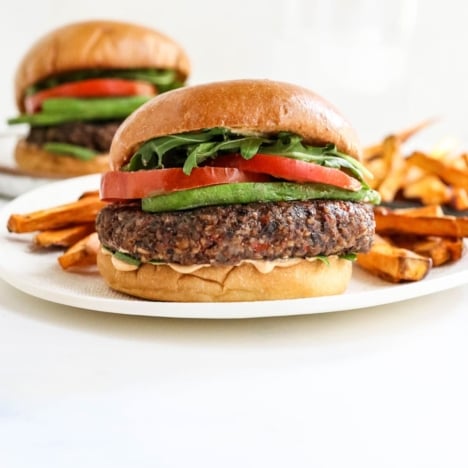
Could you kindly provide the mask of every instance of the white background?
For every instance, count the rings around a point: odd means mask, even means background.
[[[290,468],[466,468],[468,464],[468,326],[466,286],[393,305],[348,312],[258,320],[216,321],[177,320],[113,315],[57,305],[30,297],[0,281],[0,466],[7,468],[247,467]],[[450,135],[466,142],[467,75],[468,3],[463,1],[279,0],[240,1],[178,0],[121,2],[108,0],[5,0],[0,8],[0,44],[3,62],[0,77],[0,130],[6,117],[14,114],[13,79],[16,65],[33,40],[51,28],[75,19],[106,18],[133,20],[163,30],[185,46],[193,61],[192,83],[240,77],[263,77],[287,80],[309,86],[335,103],[354,123],[364,142],[372,142],[389,132],[437,114],[442,122],[424,133],[429,143]]]
[[[191,83],[223,79],[259,77],[292,81],[312,88],[336,104],[356,127],[364,144],[371,143],[385,134],[432,116],[439,116],[441,121],[426,134],[428,141],[437,143],[447,136],[466,141],[465,110],[468,104],[468,94],[465,89],[468,78],[468,63],[466,59],[468,3],[458,0],[435,1],[401,0],[385,1],[367,0],[239,0],[230,2],[207,0],[178,0],[162,1],[134,0],[127,2],[108,0],[45,0],[37,1],[15,0],[3,5],[0,17],[0,40],[2,55],[2,72],[0,76],[0,129],[7,117],[14,115],[13,84],[15,69],[22,55],[35,39],[52,28],[77,19],[104,18],[134,21],[163,31],[178,40],[191,56],[193,67]]]

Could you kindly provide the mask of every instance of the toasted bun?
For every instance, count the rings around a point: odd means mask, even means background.
[[[88,161],[84,161],[70,156],[53,153],[46,151],[37,145],[28,143],[24,139],[20,139],[15,148],[15,158],[18,168],[25,173],[38,177],[55,178],[64,178],[109,171],[109,155],[99,155]]]
[[[320,261],[309,262],[305,260],[292,266],[275,268],[269,273],[260,273],[252,264],[246,263],[236,266],[205,267],[190,274],[182,274],[168,266],[145,264],[137,270],[126,272],[115,269],[110,256],[99,251],[97,257],[97,266],[106,283],[113,289],[140,298],[162,301],[187,302],[216,302],[272,300],[313,297],[340,294],[346,290],[352,275],[352,261],[330,256],[328,265]]]
[[[15,79],[15,88],[17,107],[24,112],[24,92],[27,87],[42,79],[61,73],[85,69],[101,68],[106,69],[139,68],[150,68],[173,69],[177,71],[181,80],[185,80],[190,71],[190,65],[188,57],[180,45],[167,36],[159,32],[139,25],[113,21],[86,21],[66,25],[52,31],[38,40],[25,55],[18,67]]]
[[[313,92],[297,85],[267,80],[234,80],[199,85],[182,88],[159,95],[146,103],[125,120],[114,137],[110,152],[112,169],[119,169],[142,143],[156,137],[215,127],[226,127],[234,130],[272,134],[284,131],[292,132],[303,137],[306,143],[313,145],[335,144],[339,150],[359,159],[360,155],[360,146],[356,133],[347,120],[329,103]]]

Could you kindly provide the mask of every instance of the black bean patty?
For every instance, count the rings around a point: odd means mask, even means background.
[[[145,262],[152,260],[186,265],[197,264],[236,264],[245,259],[266,260],[313,257],[319,255],[345,254],[366,251],[370,248],[375,225],[372,205],[343,201],[332,201],[316,200],[301,202],[258,203],[206,207],[185,211],[161,213],[149,213],[141,211],[138,204],[111,204],[104,208],[97,217],[96,226],[101,243],[112,250],[122,251]]]
[[[108,152],[111,144],[112,139],[121,121],[107,121],[105,122],[71,122],[53,126],[49,126],[31,127],[28,135],[26,141],[36,144],[40,146],[48,142],[56,142],[73,144],[91,149],[100,152]]]

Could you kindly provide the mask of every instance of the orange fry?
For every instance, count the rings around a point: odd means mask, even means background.
[[[462,237],[468,237],[468,217],[458,217],[446,216],[442,217],[436,216],[411,217],[392,212],[383,212],[375,211],[376,228],[376,232],[380,234],[390,234],[395,233],[434,236],[451,237],[455,238]]]
[[[413,182],[406,184],[403,190],[404,197],[410,199],[419,199],[424,205],[439,204],[446,204],[452,199],[452,188],[441,181],[439,177],[433,174],[428,174]]]
[[[420,152],[415,152],[406,159],[408,164],[417,166],[432,174],[436,175],[445,182],[455,187],[468,188],[468,170],[462,170],[447,164],[442,161],[438,160]]]
[[[95,198],[99,199],[100,195],[99,194],[99,190],[95,190],[91,191],[88,191],[84,192],[79,196],[78,200],[81,200],[88,197]]]
[[[34,242],[37,247],[68,247],[74,244],[95,230],[95,223],[87,223],[85,224],[73,226],[61,229],[40,231],[34,238]]]
[[[416,134],[424,129],[429,126],[435,123],[438,119],[436,117],[432,117],[422,121],[417,124],[407,128],[397,133],[398,138],[402,143],[408,140]]]
[[[97,238],[97,233],[90,234],[73,245],[65,251],[65,253],[58,257],[58,261],[61,267],[65,270],[87,267],[96,265],[96,260],[97,250],[99,247],[99,242]]]
[[[20,233],[31,232],[39,230],[44,230],[57,229],[71,225],[94,222],[98,211],[107,204],[93,197],[87,197],[81,200],[43,210],[36,211],[25,215],[19,214],[12,214],[8,220],[7,227],[10,232]]]
[[[425,216],[435,216],[437,217],[444,216],[444,214],[442,206],[438,204],[433,204],[431,205],[426,205],[418,207],[405,208],[397,209],[393,210],[394,213],[403,215],[408,216],[418,217]]]
[[[430,270],[433,262],[430,258],[419,255],[413,251],[395,246],[376,235],[375,240],[370,251],[366,253],[360,253],[356,256],[358,265],[373,274],[383,279],[394,283],[410,281],[418,281],[424,278]]]
[[[428,118],[417,124],[402,130],[392,135],[400,143],[404,143],[419,132],[435,122],[438,119],[434,118]],[[383,143],[378,143],[364,148],[364,162],[378,156],[382,151]]]
[[[391,237],[391,242],[396,246],[414,251],[418,254],[432,259],[433,265],[435,267],[451,262],[459,260],[464,252],[463,238],[450,238],[434,236],[426,236],[422,237],[418,236],[400,235],[398,236]]]
[[[454,187],[452,193],[452,199],[450,200],[450,204],[455,210],[461,211],[468,210],[468,189],[459,187]]]

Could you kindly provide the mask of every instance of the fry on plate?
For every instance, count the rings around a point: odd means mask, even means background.
[[[36,247],[70,247],[75,243],[82,239],[95,230],[95,222],[86,223],[60,229],[55,229],[40,231],[35,235],[34,240]]]
[[[429,205],[420,207],[404,209],[393,209],[386,207],[375,207],[374,212],[376,223],[376,232],[371,250],[367,253],[361,253],[357,255],[357,264],[367,270],[383,279],[394,283],[421,280],[427,275],[431,268],[460,260],[464,252],[464,237],[468,237],[468,217],[456,217],[444,215],[441,205]]]
[[[96,261],[97,251],[99,247],[99,242],[97,238],[97,233],[93,232],[80,240],[74,244],[61,255],[57,258],[60,265],[64,270],[81,268],[96,265]]]
[[[18,233],[22,233],[47,230],[63,228],[68,226],[94,222],[97,214],[106,204],[97,197],[89,196],[82,199],[69,203],[25,214],[12,214],[9,218],[7,224],[7,229],[11,232]]]
[[[406,200],[417,201],[425,205],[432,204],[440,204],[458,211],[468,210],[468,152],[455,152],[453,140],[449,146],[446,141],[442,144],[436,145],[433,150],[428,152],[418,151],[413,151],[409,154],[404,152],[404,143],[418,132],[432,123],[435,119],[429,119],[404,131],[388,135],[379,142],[364,149],[364,161],[367,167],[373,174],[374,178],[367,181],[370,186],[380,192],[383,202],[390,203],[401,199]]]
[[[432,259],[418,254],[410,250],[398,247],[392,244],[376,234],[373,246],[369,252],[365,253],[359,253],[357,256],[357,262],[361,267],[375,275],[387,281],[396,283],[421,280],[426,277],[430,270],[432,265]]]
[[[381,235],[386,234],[406,234],[426,236],[436,236],[458,238],[468,237],[468,217],[440,216],[407,216],[404,214],[391,211],[384,212],[376,210],[375,214],[376,226],[376,232]]]
[[[8,218],[7,227],[10,232],[21,233],[29,233],[36,232],[33,238],[34,248],[42,248],[57,247],[67,249],[58,258],[58,262],[63,269],[70,271],[96,265],[96,254],[99,247],[99,243],[95,229],[95,221],[97,214],[106,204],[100,200],[98,191],[83,192],[76,201],[24,214],[13,214]]]

